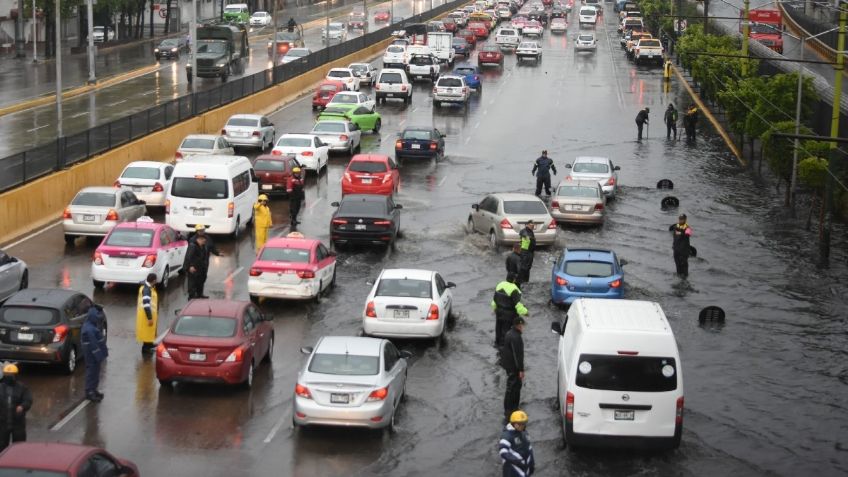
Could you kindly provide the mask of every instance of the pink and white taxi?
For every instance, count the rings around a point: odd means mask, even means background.
[[[283,238],[273,238],[267,242],[249,271],[248,290],[251,300],[257,302],[262,297],[289,299],[319,299],[325,291],[335,285],[335,274],[336,260],[335,253],[329,250],[317,239],[304,238],[300,233],[294,232]]]
[[[133,222],[121,223],[114,227],[94,252],[91,268],[92,281],[95,288],[102,288],[106,282],[139,284],[144,281],[149,273],[155,273],[162,288],[166,288],[171,277],[181,273],[188,245],[186,239],[168,225],[156,223],[149,217],[144,216]]]

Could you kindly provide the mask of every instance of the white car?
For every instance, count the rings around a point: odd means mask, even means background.
[[[521,43],[521,36],[517,30],[509,27],[502,27],[496,33],[495,38],[495,42],[500,49],[515,48]]]
[[[66,244],[73,245],[77,236],[105,236],[119,223],[136,220],[145,213],[145,203],[137,198],[133,192],[109,187],[86,187],[77,193],[63,213],[63,230]]]
[[[317,135],[311,134],[284,134],[278,140],[272,152],[273,155],[289,155],[293,156],[304,170],[311,170],[317,173],[328,164],[329,146],[322,141]]]
[[[361,82],[360,80],[353,72],[350,68],[333,68],[327,73],[326,79],[340,81],[344,82],[348,90],[353,91],[359,91]]]
[[[390,68],[405,69],[408,60],[407,47],[406,45],[394,44],[388,46],[382,58],[383,68]]]
[[[259,26],[261,27],[270,25],[272,22],[272,16],[268,12],[262,11],[257,11],[251,15],[249,22],[251,26]]]
[[[348,105],[353,104],[367,108],[371,111],[374,111],[375,107],[375,100],[363,93],[359,92],[345,92],[343,91],[336,94],[327,105],[327,107],[334,105]]]
[[[6,300],[20,290],[28,288],[28,268],[25,262],[15,257],[6,254],[4,251],[0,250],[0,303]]]
[[[273,146],[276,138],[276,133],[274,124],[265,116],[252,114],[238,114],[230,117],[221,132],[230,145],[235,146],[257,147],[262,151]]]
[[[331,151],[341,151],[353,155],[354,151],[359,149],[361,141],[361,131],[355,123],[349,121],[337,120],[324,120],[316,123],[310,133],[319,137],[321,141],[329,146]]]
[[[370,63],[351,63],[348,67],[360,80],[360,85],[365,84],[372,86],[376,80],[378,72]]]
[[[115,38],[115,34],[114,30],[110,27],[99,26],[95,26],[92,31],[93,41],[96,43],[104,42],[113,40]]]
[[[405,269],[386,269],[381,272],[368,295],[362,317],[364,335],[392,338],[429,338],[440,339],[445,332],[447,321],[452,311],[452,288],[456,287],[454,283],[445,281],[437,272],[427,270]]]
[[[579,25],[590,25],[594,27],[597,21],[597,11],[594,7],[588,6],[583,6],[579,11],[578,15],[579,19]]]
[[[501,21],[507,21],[511,19],[512,15],[511,10],[507,7],[501,7],[497,9],[497,13],[498,17]]]
[[[574,46],[575,52],[585,51],[594,52],[596,51],[597,41],[593,33],[581,33],[575,38]]]
[[[345,23],[341,22],[333,22],[329,24],[329,39],[334,40],[345,41],[347,38],[347,29]],[[326,39],[328,36],[327,29],[322,27],[321,33],[322,39]]]
[[[464,77],[456,75],[445,75],[438,78],[433,89],[433,103],[434,107],[438,107],[443,103],[448,103],[461,104],[467,107],[467,103],[470,95],[470,91],[467,85]]]
[[[307,56],[313,52],[308,48],[291,48],[281,60],[282,64],[286,64],[303,59]]]
[[[565,33],[568,27],[567,22],[565,18],[553,18],[550,23],[550,27],[551,33]]]
[[[615,199],[619,185],[618,178],[618,172],[621,168],[613,164],[609,158],[603,157],[578,156],[572,164],[565,164],[569,170],[566,179],[577,180],[594,180],[599,182],[606,196],[611,199]]]
[[[155,206],[164,207],[166,192],[169,188],[174,166],[166,163],[151,161],[135,161],[126,166],[114,184],[115,187],[132,192],[141,200],[145,201],[147,207]]]
[[[387,98],[394,98],[401,99],[407,104],[411,103],[413,92],[412,85],[403,69],[385,68],[381,70],[374,88],[377,102],[383,101],[384,105]]]
[[[537,62],[541,61],[542,57],[542,49],[538,42],[534,41],[522,41],[516,49],[515,53],[518,61],[525,59],[533,59]]]
[[[527,36],[535,36],[541,38],[544,32],[544,28],[542,24],[537,21],[532,20],[525,23],[522,29],[522,35]]]
[[[186,136],[175,153],[175,161],[178,162],[190,157],[200,155],[234,155],[234,148],[228,143],[224,137],[219,135],[197,134]]]
[[[427,54],[414,54],[410,56],[407,70],[410,78],[413,82],[417,78],[427,78],[435,82],[436,78],[438,78],[440,71],[440,66],[438,61],[433,55]]]

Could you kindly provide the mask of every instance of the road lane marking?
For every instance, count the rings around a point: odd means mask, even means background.
[[[27,132],[32,132],[46,127],[50,125],[44,125],[42,126],[37,127],[27,130]]]
[[[438,183],[437,187],[441,187],[445,182],[447,178],[447,176],[446,176]]]
[[[476,129],[479,127],[480,123],[479,121],[477,122],[476,123],[473,128]]]
[[[417,111],[418,107],[416,106],[415,108],[414,106],[411,112],[413,112],[413,113]]]
[[[59,430],[72,419],[87,406],[90,402],[87,398],[81,402],[69,413],[62,419],[51,427],[50,430],[54,432]]]
[[[4,248],[8,250],[24,242],[28,241],[34,237],[48,230],[61,224],[63,222],[60,220],[54,223],[47,226],[22,238],[17,241],[7,245]]]
[[[125,99],[123,100],[109,104],[106,106],[109,107],[115,106],[126,102],[127,102],[127,99]]]
[[[286,417],[287,416],[283,415],[272,428],[269,433],[266,437],[263,442],[267,444],[271,442],[284,423],[285,423]]]
[[[85,111],[87,112],[82,112],[75,115],[71,116],[71,118],[76,118],[89,114],[89,112]]]
[[[226,277],[224,281],[231,281],[233,277],[237,275],[243,271],[245,267],[240,266],[234,270]]]
[[[307,210],[310,210],[314,208],[315,206],[323,201],[323,197],[321,198],[319,198],[309,206],[305,209]]]
[[[470,136],[466,138],[465,143],[466,144],[468,144],[470,142],[471,138]]]

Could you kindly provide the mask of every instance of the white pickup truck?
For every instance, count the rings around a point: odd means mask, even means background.
[[[649,39],[640,39],[633,47],[633,56],[634,60],[637,65],[647,62],[655,62],[662,65],[663,61],[663,48],[659,40],[651,38]]]
[[[504,27],[499,29],[496,34],[495,42],[500,49],[512,49],[517,48],[521,41],[521,36],[516,29]]]

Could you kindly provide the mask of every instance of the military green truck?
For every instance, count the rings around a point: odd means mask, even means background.
[[[248,23],[250,16],[248,5],[243,3],[239,4],[230,4],[225,6],[223,12],[223,21],[228,22],[244,24]]]
[[[242,25],[204,25],[197,28],[197,43],[192,45],[192,55],[196,55],[197,71],[197,77],[210,78],[220,77],[222,82],[226,82],[229,76],[234,73],[239,73],[243,71],[243,62],[247,60],[249,54],[248,35],[246,27]],[[188,81],[192,82],[192,65],[190,60],[186,67]]]

